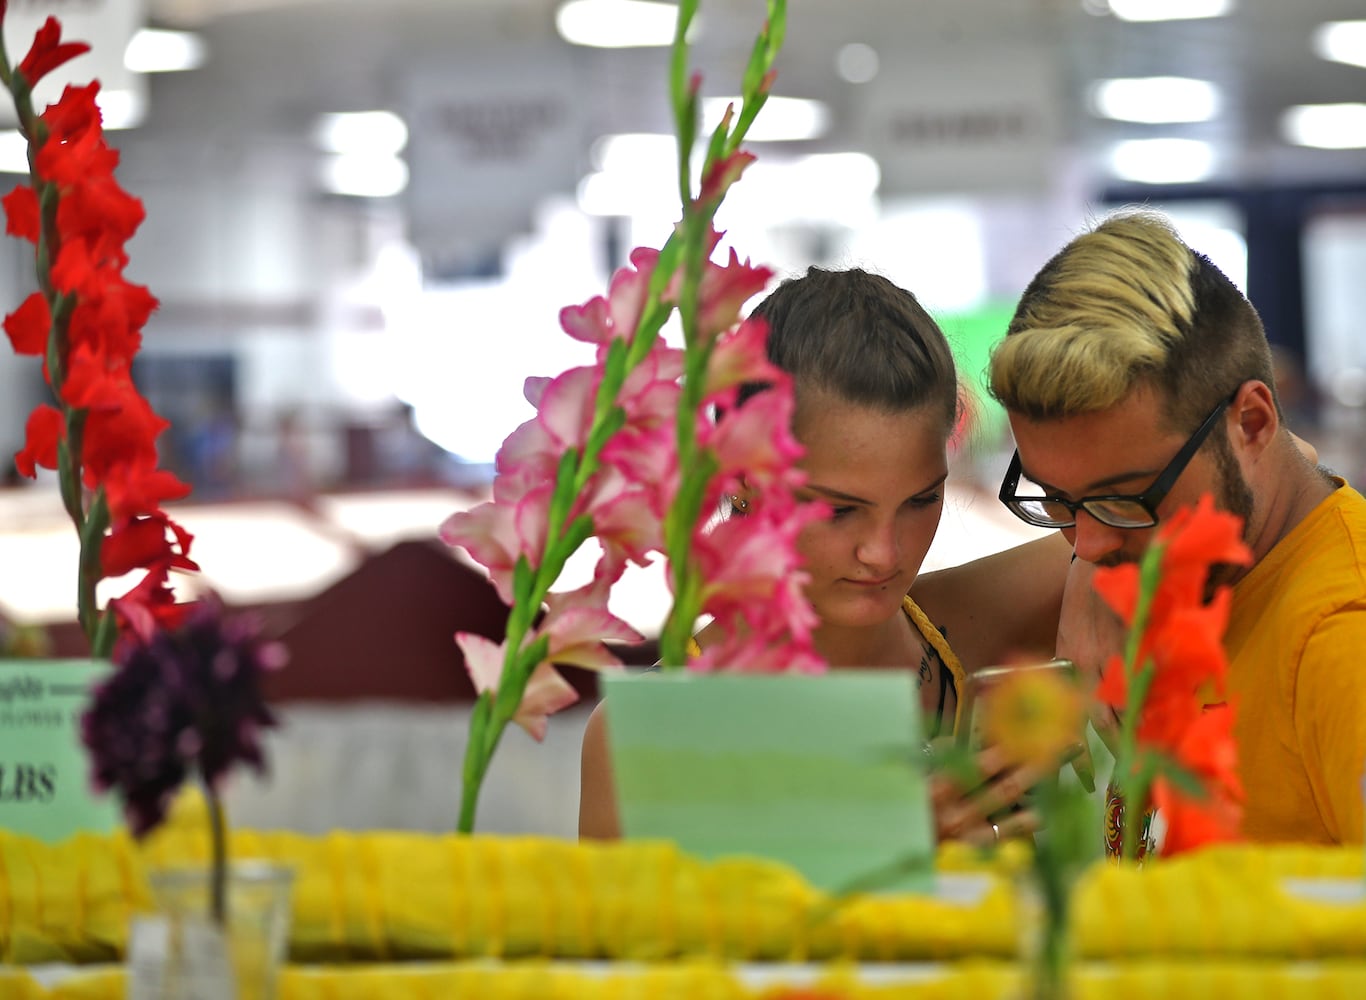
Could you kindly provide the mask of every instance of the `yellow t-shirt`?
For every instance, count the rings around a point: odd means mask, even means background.
[[[1250,840],[1328,843],[1363,841],[1363,767],[1366,762],[1366,498],[1342,482],[1339,486],[1237,583],[1225,643],[1230,662],[1229,691],[1235,701],[1240,773],[1247,793],[1243,829]]]
[[[961,663],[949,645],[946,638],[909,596],[904,596],[903,601],[903,611],[938,655],[952,678],[955,694],[955,722],[947,734],[958,732],[964,702],[962,695],[966,675]],[[693,657],[701,656],[701,649],[694,639],[689,638],[687,648],[688,656]]]

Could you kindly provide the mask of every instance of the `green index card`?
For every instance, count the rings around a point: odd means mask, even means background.
[[[896,877],[874,882],[879,889],[928,892],[933,886],[934,831],[925,775],[918,694],[909,671],[840,669],[823,675],[701,674],[677,671],[604,675],[610,751],[624,836],[635,838],[667,838],[701,859],[750,854],[789,864],[820,890],[834,891],[888,867],[904,865]]]
[[[89,703],[92,686],[112,668],[107,660],[9,660],[0,662],[0,828],[51,842],[58,841],[78,832],[110,832],[120,823],[116,797],[96,795],[91,789],[89,759],[80,738],[81,717]]]

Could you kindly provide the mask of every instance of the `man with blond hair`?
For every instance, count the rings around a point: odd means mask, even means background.
[[[1084,584],[1091,568],[1138,559],[1161,521],[1208,491],[1219,507],[1242,516],[1253,565],[1223,568],[1221,579],[1233,584],[1233,608],[1225,638],[1241,778],[1247,791],[1242,832],[1252,840],[1333,843],[1363,840],[1363,762],[1366,757],[1366,499],[1343,481],[1311,463],[1283,422],[1266,334],[1253,306],[1209,260],[1184,244],[1163,216],[1130,210],[1111,217],[1070,242],[1033,278],[991,360],[991,390],[1007,409],[1017,448],[1000,490],[1003,503],[1028,524],[1062,529],[1074,549],[1074,574],[1059,633],[1059,651],[1094,673],[1117,642],[1117,626]]]

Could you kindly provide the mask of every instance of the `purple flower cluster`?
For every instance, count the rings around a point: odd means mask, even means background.
[[[141,838],[161,823],[177,789],[193,773],[215,790],[230,768],[242,762],[262,774],[266,767],[260,739],[261,730],[277,724],[263,697],[262,683],[265,672],[284,665],[284,647],[261,638],[259,622],[248,616],[226,616],[220,600],[211,595],[199,600],[174,630],[157,630],[142,638],[132,629],[122,635],[114,650],[115,672],[97,689],[82,722],[82,740],[91,754],[93,783],[98,791],[118,791],[132,834]]]

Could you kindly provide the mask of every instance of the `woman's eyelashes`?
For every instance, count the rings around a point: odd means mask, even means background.
[[[903,506],[913,509],[922,509],[934,506],[942,501],[942,493],[936,491],[931,493],[919,495],[910,498],[904,502]],[[839,521],[851,514],[863,508],[852,505],[831,506],[830,521]]]

